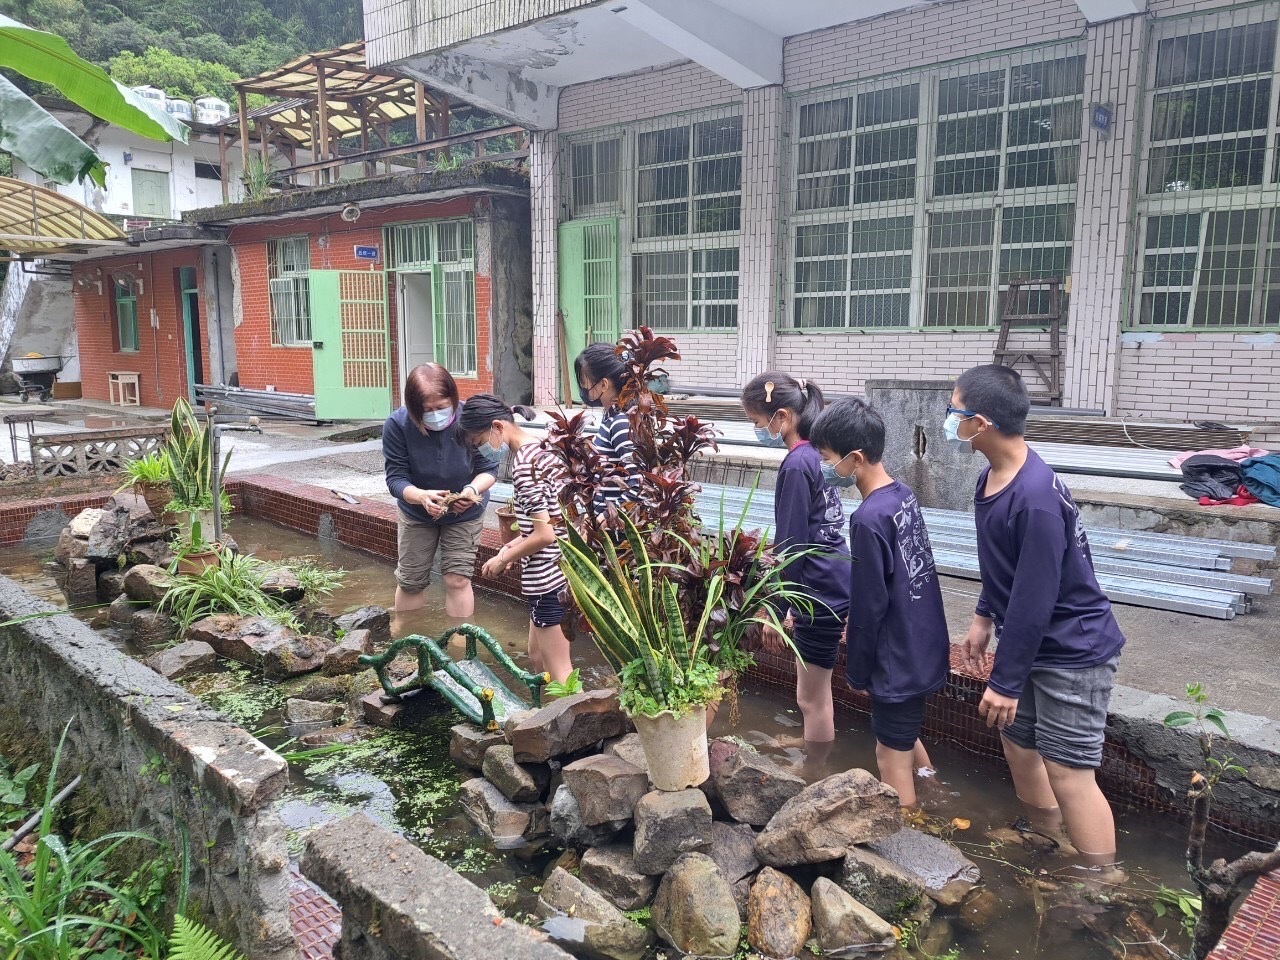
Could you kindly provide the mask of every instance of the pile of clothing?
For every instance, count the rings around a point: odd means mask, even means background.
[[[1280,507],[1280,454],[1242,444],[1237,448],[1184,452],[1170,459],[1170,465],[1181,470],[1184,479],[1179,488],[1203,505],[1249,505],[1259,503]]]

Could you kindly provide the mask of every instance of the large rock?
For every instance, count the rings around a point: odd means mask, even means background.
[[[584,823],[590,826],[632,818],[636,803],[650,790],[647,772],[615,756],[599,754],[581,759],[563,767],[562,780],[575,796]]]
[[[730,816],[741,823],[764,827],[785,803],[801,792],[807,786],[804,779],[783,769],[771,759],[757,752],[739,749],[721,764],[712,779],[718,796]]]
[[[297,724],[332,723],[342,718],[346,712],[344,706],[339,704],[313,701],[309,700],[290,698],[285,701],[285,715],[287,722]]]
[[[265,640],[254,647],[261,656],[262,668],[267,679],[278,680],[321,669],[326,653],[332,648],[332,642],[322,637],[296,634],[287,630],[268,641]]]
[[[796,882],[786,875],[767,866],[760,873],[752,885],[748,902],[748,943],[764,957],[785,959],[800,956],[811,932],[812,923],[809,897]]]
[[[547,834],[547,810],[540,804],[516,804],[506,799],[496,787],[483,778],[475,778],[462,783],[459,794],[459,803],[464,813],[481,831],[487,838],[500,848],[509,848],[523,845],[524,841],[537,839]]]
[[[561,921],[546,925],[549,933],[570,943],[575,953],[605,960],[640,960],[654,940],[652,932],[627,918],[600,893],[561,867],[556,867],[544,883],[539,893],[537,913],[545,919],[560,917]]]
[[[512,747],[504,743],[490,747],[485,753],[482,763],[483,776],[496,786],[508,800],[518,803],[540,802],[550,779],[550,770],[544,765],[522,765],[515,761]]]
[[[978,866],[966,857],[952,844],[940,838],[912,829],[904,829],[888,837],[868,844],[868,849],[900,867],[919,881],[931,898],[944,908],[956,907],[981,879]]]
[[[811,888],[811,906],[814,935],[824,954],[856,948],[865,952],[883,952],[892,949],[897,944],[892,926],[828,878],[820,877]]]
[[[640,909],[651,902],[657,886],[657,879],[641,872],[635,866],[632,848],[625,844],[610,844],[589,849],[581,857],[579,872],[581,878],[619,909],[624,910]]]
[[[133,610],[129,619],[129,627],[133,644],[141,649],[150,650],[166,647],[176,639],[177,627],[171,616],[152,607],[140,607]]]
[[[125,571],[118,569],[108,569],[98,573],[97,586],[98,600],[105,603],[111,603],[124,592]]]
[[[108,622],[113,627],[124,630],[128,629],[133,612],[138,608],[138,604],[122,592],[110,604],[108,611]]]
[[[606,742],[603,749],[603,753],[610,756],[614,756],[646,772],[648,771],[648,763],[639,734],[633,732]]]
[[[755,833],[748,824],[731,824],[718,821],[712,824],[709,847],[706,852],[716,863],[722,875],[732,884],[755,872],[761,865],[755,853]]]
[[[210,670],[216,665],[216,654],[208,644],[196,641],[188,641],[154,654],[144,662],[147,666],[169,679],[174,680]]]
[[[955,915],[955,923],[963,929],[973,934],[980,934],[986,931],[1004,911],[1005,902],[989,888],[984,886],[975,889],[966,896]]]
[[[482,770],[484,756],[489,749],[505,742],[503,734],[498,731],[485,731],[470,723],[462,723],[452,727],[449,750],[450,756],[456,763],[474,770]],[[375,698],[380,697],[380,691],[369,695]]]
[[[583,848],[599,846],[610,842],[630,821],[624,820],[589,826],[583,822],[576,798],[566,785],[561,784],[554,791],[549,809],[550,829],[553,835],[566,845]]]
[[[711,858],[699,853],[687,853],[678,858],[662,879],[652,907],[652,918],[659,937],[684,954],[699,957],[731,957],[736,954],[740,933],[740,916],[729,883],[722,877]]]
[[[176,557],[170,540],[161,538],[154,540],[131,542],[126,552],[127,561],[131,564],[147,564],[164,568],[168,568]]]
[[[348,633],[357,630],[368,630],[375,643],[385,643],[390,641],[390,614],[384,607],[370,605],[334,618],[335,629]]]
[[[892,923],[898,922],[921,904],[927,897],[923,884],[914,876],[883,857],[862,847],[852,847],[846,852],[838,880],[839,886],[879,916]]]
[[[372,653],[375,648],[372,635],[368,630],[358,629],[345,634],[344,638],[326,653],[322,669],[325,674],[333,676],[356,673],[363,670],[358,661],[360,656]]]
[[[104,515],[105,511],[99,508],[86,508],[70,521],[67,528],[72,536],[87,540],[91,534],[94,527]]]
[[[85,556],[100,565],[115,562],[125,554],[129,538],[129,514],[127,510],[103,510],[101,518],[94,526],[87,539]]]
[[[170,575],[162,568],[149,564],[139,564],[129,569],[125,574],[124,585],[125,592],[133,599],[152,604],[159,604],[172,582]]]
[[[63,565],[74,559],[87,559],[88,540],[75,536],[68,527],[61,531],[54,553],[54,560]]]
[[[204,641],[213,647],[219,656],[252,666],[259,666],[265,650],[276,646],[288,638],[296,635],[286,628],[265,618],[246,618],[231,614],[217,614],[193,623],[187,632],[188,639]]]
[[[897,794],[865,770],[853,769],[826,778],[807,787],[786,803],[770,821],[756,841],[757,856],[767,865],[783,867],[840,859],[850,846],[887,837],[903,828]]]
[[[93,562],[86,559],[73,559],[68,562],[60,578],[60,586],[67,598],[69,607],[91,605],[97,602],[97,572]]]
[[[618,706],[616,690],[597,690],[561,698],[540,709],[513,727],[508,734],[518,762],[542,762],[591,747],[599,741],[619,736],[630,731],[632,724]]]
[[[304,595],[304,590],[301,582],[293,571],[284,567],[270,570],[263,578],[260,585],[262,592],[267,595],[288,604],[294,603],[301,600]]]
[[[353,698],[357,694],[362,694],[377,687],[376,680],[371,677],[355,678],[350,676],[330,677],[315,672],[301,675],[277,683],[276,689],[282,697],[327,702],[336,702]]]
[[[671,792],[656,790],[646,794],[637,802],[634,812],[635,831],[633,853],[636,867],[643,873],[655,875],[666,872],[683,853],[706,850],[711,841],[712,814],[706,798],[697,788]]]

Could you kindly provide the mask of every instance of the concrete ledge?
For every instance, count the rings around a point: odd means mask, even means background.
[[[52,751],[69,722],[62,769],[83,774],[81,792],[110,828],[143,830],[177,850],[185,829],[192,852],[192,899],[223,936],[235,943],[253,960],[293,960],[298,954],[288,914],[288,860],[283,826],[269,804],[288,783],[287,765],[280,756],[166,679],[116,649],[107,640],[70,615],[0,627],[0,724],[12,725],[14,734],[40,737]],[[0,621],[55,610],[0,576]]]
[[[516,921],[502,917],[485,893],[439,860],[359,813],[312,831],[308,838],[302,865],[303,873],[339,902],[343,909],[342,938],[334,954],[346,960],[479,960],[570,960],[570,955],[548,941],[544,935]]]
[[[1194,725],[1173,729],[1165,727],[1162,720],[1171,712],[1188,708],[1184,701],[1118,685],[1113,690],[1107,732],[1109,739],[1117,740],[1154,771],[1156,784],[1176,797],[1184,797],[1193,771],[1203,768],[1198,730]],[[1230,757],[1247,770],[1244,777],[1224,779],[1214,790],[1214,811],[1220,815],[1228,812],[1236,818],[1273,825],[1271,840],[1280,836],[1280,724],[1269,718],[1226,710],[1224,722],[1231,738],[1215,737],[1214,755],[1221,759]]]

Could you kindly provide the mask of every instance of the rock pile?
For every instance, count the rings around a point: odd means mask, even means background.
[[[939,906],[966,916],[965,906],[986,896],[976,866],[948,842],[903,826],[896,794],[865,770],[853,769],[809,784],[750,747],[728,739],[712,741],[712,777],[699,788],[668,792],[651,789],[642,748],[610,690],[565,697],[538,711],[509,718],[503,733],[482,733],[466,723],[452,729],[451,757],[478,774],[461,788],[464,813],[500,848],[537,847],[555,840],[582,854],[560,858],[541,888],[537,907],[548,932],[580,957],[638,960],[658,940],[688,956],[734,956],[744,928],[753,955],[776,958],[802,956],[807,945],[838,956],[856,947],[858,955],[899,951],[895,923],[933,945],[950,939],[950,921],[930,918]],[[649,925],[633,922],[623,912],[650,908]]]

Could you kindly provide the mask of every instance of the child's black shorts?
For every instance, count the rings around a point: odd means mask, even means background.
[[[797,616],[793,633],[793,642],[805,665],[825,669],[833,669],[844,630],[844,622],[842,618],[832,616],[803,619]]]
[[[558,626],[563,622],[565,611],[560,601],[558,591],[537,595],[526,595],[525,599],[528,603],[530,619],[534,626],[540,628],[546,628]]]
[[[871,719],[872,730],[878,742],[888,748],[903,752],[912,750],[920,734],[925,712],[927,696],[920,696],[903,701],[890,702],[872,698]]]

